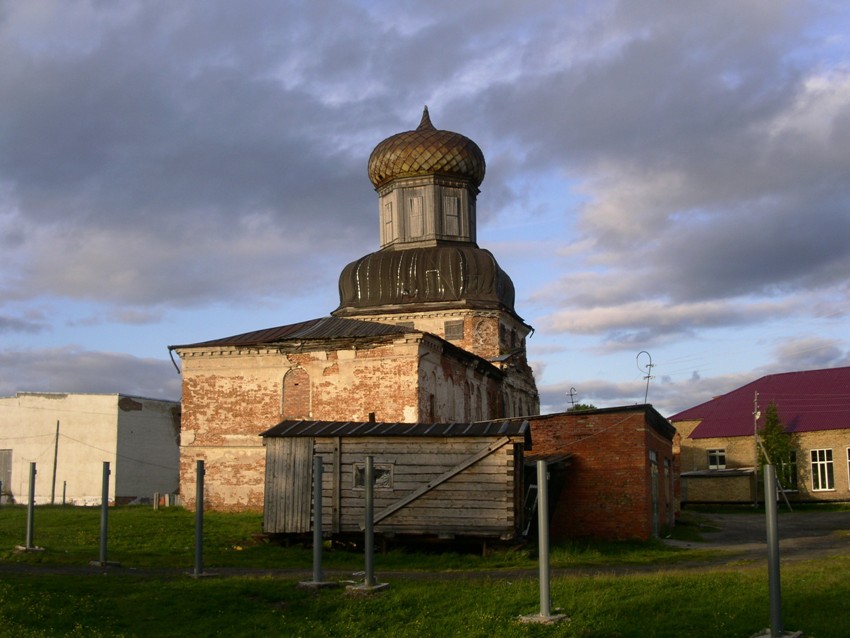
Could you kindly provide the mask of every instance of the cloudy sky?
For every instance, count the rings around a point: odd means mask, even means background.
[[[384,137],[416,126],[426,103],[436,127],[460,132],[478,142],[488,162],[479,202],[479,245],[492,250],[517,287],[517,310],[536,330],[528,343],[545,411],[563,410],[574,400],[606,407],[650,401],[666,416],[772,372],[850,365],[850,7],[843,1],[484,0],[416,2],[398,0],[0,1],[0,396],[22,391],[118,392],[179,399],[180,378],[169,360],[167,347],[325,316],[338,305],[337,277],[346,263],[378,248],[377,198],[365,172],[369,153]]]

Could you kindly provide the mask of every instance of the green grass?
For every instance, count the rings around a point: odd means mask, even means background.
[[[148,506],[111,507],[108,515],[107,560],[129,568],[193,568],[195,547],[195,514],[182,508],[166,508],[155,511]],[[35,509],[33,543],[45,551],[34,553],[17,553],[14,546],[26,544],[26,508],[21,506],[0,508],[0,560],[7,562],[60,565],[85,565],[99,558],[100,526],[100,508],[41,506]],[[312,570],[312,548],[297,544],[287,548],[258,538],[262,530],[262,515],[257,513],[206,512],[204,518],[203,564],[205,568],[232,567]],[[537,564],[534,546],[497,548],[482,556],[480,544],[472,544],[466,552],[392,550],[375,556],[376,568],[387,570],[444,571],[503,569],[534,569]],[[552,568],[618,565],[672,564],[696,558],[695,553],[669,547],[659,542],[628,542],[612,543],[573,541],[554,546],[550,553]],[[323,567],[329,570],[356,570],[364,568],[362,552],[328,548],[323,553]],[[718,552],[704,552],[704,559]]]
[[[552,605],[571,619],[557,626],[522,625],[517,617],[539,613],[538,585],[534,579],[428,580],[398,577],[385,592],[364,598],[351,598],[342,590],[307,591],[298,589],[293,579],[262,578],[192,579],[187,577],[89,576],[5,575],[0,584],[0,634],[27,636],[285,636],[410,637],[453,636],[476,637],[506,636],[656,637],[749,636],[767,626],[769,615],[766,575],[762,569],[735,572],[635,574],[615,577],[559,577],[552,579]],[[786,567],[784,571],[783,614],[786,628],[804,629],[808,637],[850,636],[850,619],[842,611],[850,591],[845,575],[850,566],[847,558]]]
[[[665,571],[632,570],[618,575],[556,575],[551,582],[552,605],[570,618],[568,622],[550,626],[519,623],[518,616],[539,613],[539,593],[533,548],[499,549],[484,557],[475,553],[397,550],[375,556],[377,576],[391,584],[386,591],[367,597],[351,597],[342,589],[312,591],[297,588],[297,575],[284,571],[273,577],[225,576],[228,567],[296,568],[310,574],[312,551],[307,547],[283,547],[252,538],[260,531],[261,515],[206,513],[204,567],[221,569],[221,577],[190,579],[194,553],[194,514],[178,508],[155,511],[145,507],[118,507],[109,511],[109,560],[122,563],[120,568],[101,570],[82,568],[99,555],[99,508],[38,507],[35,513],[34,541],[44,552],[18,554],[13,547],[25,541],[26,508],[0,508],[0,636],[38,637],[69,636],[201,636],[410,637],[429,636],[499,637],[503,636],[654,637],[749,636],[766,627],[769,619],[767,574],[764,567],[721,567],[710,570],[672,569],[679,561],[703,560],[706,553],[672,549],[659,543],[566,543],[551,548],[553,567],[605,568],[632,565],[670,565]],[[841,613],[850,594],[850,556],[783,564],[783,616],[786,629],[801,629],[811,638],[850,636],[850,615]],[[326,550],[324,569],[362,570],[364,558],[358,551]],[[17,572],[13,563],[31,563],[70,572],[52,574],[40,569]],[[530,576],[517,576],[518,569],[531,569]]]

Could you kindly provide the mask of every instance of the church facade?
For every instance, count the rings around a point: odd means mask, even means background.
[[[378,195],[379,248],[344,267],[339,280],[340,305],[329,316],[203,342],[169,347],[182,360],[181,496],[188,507],[194,504],[196,460],[205,460],[205,500],[215,509],[263,509],[265,455],[260,434],[284,419],[327,421],[422,423],[470,422],[539,414],[539,396],[526,356],[526,340],[533,329],[515,311],[515,286],[490,252],[476,245],[476,202],[486,163],[479,147],[463,135],[434,128],[426,107],[418,128],[388,137],[373,150],[368,163],[368,175]]]

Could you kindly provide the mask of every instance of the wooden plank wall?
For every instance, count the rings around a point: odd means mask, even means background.
[[[354,487],[354,464],[365,464],[366,455],[372,455],[376,467],[388,466],[392,468],[392,488],[375,488],[375,515],[475,455],[495,440],[483,437],[428,439],[410,437],[358,438],[343,439],[319,438],[315,440],[315,452],[323,457],[323,527],[325,532],[360,532],[364,517],[364,489]],[[376,531],[385,534],[427,534],[513,538],[519,523],[517,494],[522,494],[522,454],[515,451],[524,442],[518,437],[392,514],[376,525]]]
[[[269,438],[266,442],[267,446],[266,455],[264,510],[264,532],[269,533],[303,533],[311,531],[313,438]]]

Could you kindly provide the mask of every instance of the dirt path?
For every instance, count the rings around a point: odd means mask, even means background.
[[[781,560],[801,560],[826,556],[850,554],[850,512],[790,512],[782,511],[778,520]],[[665,541],[672,545],[685,548],[719,549],[729,552],[737,559],[744,557],[756,560],[766,560],[767,549],[766,538],[766,519],[764,513],[746,512],[699,514],[688,512],[689,517],[697,519],[704,527],[704,542]]]

